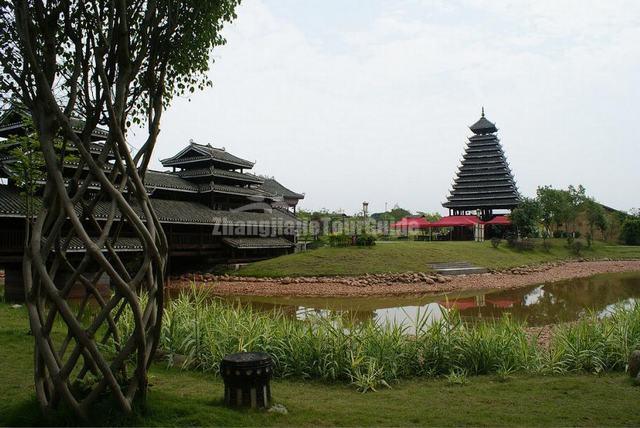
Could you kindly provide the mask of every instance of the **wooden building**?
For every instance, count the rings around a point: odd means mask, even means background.
[[[266,179],[250,173],[254,163],[236,156],[221,148],[190,142],[173,157],[160,161],[169,171],[147,171],[144,181],[153,206],[166,234],[169,245],[169,269],[197,259],[213,264],[240,263],[268,258],[292,252],[296,243],[296,236],[300,223],[294,214],[296,205],[305,196],[288,189],[274,179]],[[0,155],[0,266],[5,269],[8,278],[18,278],[24,245],[24,233],[26,201],[12,180],[11,169],[16,160],[5,146]],[[26,112],[13,108],[0,117],[0,138],[24,134]],[[141,249],[139,242],[124,235],[118,241],[117,251],[135,256]],[[93,134],[91,152],[97,156],[102,150],[107,133],[98,129]],[[107,218],[109,203],[98,203],[95,211],[99,220]],[[78,164],[68,160],[65,164],[64,174],[69,176],[77,170]],[[100,183],[92,183],[90,189],[94,192],[100,191]],[[85,250],[79,246],[70,250],[81,253]],[[41,199],[36,195],[34,203],[39,204]],[[111,170],[108,161],[104,170]],[[78,131],[83,127],[78,120]]]
[[[490,221],[495,215],[495,210],[511,210],[518,205],[520,198],[513,175],[497,135],[497,129],[495,124],[486,119],[483,107],[481,118],[469,128],[475,134],[470,137],[449,196],[443,206],[449,209],[449,216],[470,215],[478,215],[482,221]]]

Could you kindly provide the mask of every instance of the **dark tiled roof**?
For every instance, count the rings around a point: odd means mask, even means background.
[[[266,222],[298,222],[296,218],[289,213],[275,209],[270,212],[251,212],[235,211],[213,210],[206,206],[196,202],[150,198],[151,202],[160,221],[164,223],[203,224],[211,225],[224,224],[240,224]],[[25,217],[26,207],[24,198],[15,187],[0,184],[0,217]],[[103,219],[107,218],[111,208],[111,204],[107,202],[101,202],[96,205],[95,214],[98,219]],[[40,197],[34,197],[34,203],[38,208],[41,203]],[[144,217],[140,209],[134,206],[136,212],[144,221]],[[82,207],[78,206],[76,212],[80,215]],[[115,218],[120,218],[119,213]]]
[[[111,242],[113,247],[117,252],[124,251],[143,251],[143,246],[140,240],[136,238],[124,237],[119,237],[115,243]],[[85,252],[85,246],[81,239],[76,237],[72,239],[67,251],[70,252]],[[107,251],[106,246],[107,245],[103,245],[101,249],[103,252]],[[95,244],[97,240],[96,238],[92,238]]]
[[[498,132],[496,127],[495,124],[487,120],[484,116],[484,109],[482,115],[477,122],[470,126],[470,130],[476,134],[486,134]]]
[[[512,173],[501,146],[499,139],[494,134],[470,136],[470,138],[449,196],[443,207],[470,210],[485,208],[515,208],[519,202],[519,194]],[[483,116],[471,129],[479,133],[496,132],[495,126]]]
[[[204,184],[200,185],[200,192],[210,192],[227,194],[245,196],[260,197],[268,199],[273,199],[278,197],[265,191],[259,188],[253,188],[219,184]]]
[[[212,176],[213,177],[229,178],[241,181],[259,184],[263,183],[263,179],[255,175],[246,173],[242,173],[234,171],[225,170],[212,167],[200,168],[189,169],[177,172],[175,174],[182,178],[191,178]]]
[[[148,170],[145,176],[144,183],[146,188],[155,188],[172,189],[197,193],[199,189],[198,185],[190,182],[174,174],[158,171]]]
[[[279,248],[290,248],[294,246],[293,243],[284,238],[275,237],[255,238],[251,237],[235,238],[237,237],[229,238],[231,237],[222,239],[224,243],[234,248],[245,249]]]
[[[192,142],[187,147],[172,157],[161,160],[163,166],[179,165],[190,161],[205,160],[210,160],[228,164],[243,168],[252,168],[254,163],[231,154],[222,148],[216,148],[210,145],[204,145]],[[200,154],[197,156],[183,157],[189,150],[193,150]]]
[[[273,178],[265,178],[263,183],[260,187],[264,190],[269,193],[287,198],[299,199],[303,199],[305,195],[298,193],[292,191],[284,186]]]
[[[0,136],[5,137],[14,134],[21,134],[24,129],[27,120],[30,116],[29,112],[25,107],[13,105],[0,116]],[[81,133],[86,123],[81,119],[77,117],[70,117],[70,123],[72,128],[76,133]],[[94,140],[106,139],[109,131],[96,126],[91,135]]]
[[[18,189],[7,185],[0,185],[0,215],[4,217],[24,217],[26,210],[26,202],[25,197],[21,195]],[[40,198],[34,198],[34,204],[38,209],[41,204]]]

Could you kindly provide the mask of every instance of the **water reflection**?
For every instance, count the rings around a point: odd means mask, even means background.
[[[404,297],[313,298],[295,297],[240,297],[228,299],[232,301],[239,301],[258,309],[269,310],[277,308],[285,312],[288,316],[303,319],[313,316],[337,316],[349,323],[357,323],[372,320],[381,324],[388,322],[404,322],[410,325],[422,314],[427,313],[430,320],[440,319],[448,309],[455,308],[466,321],[501,318],[506,312],[518,320],[525,320],[533,326],[577,320],[591,311],[604,316],[611,312],[612,308],[619,303],[631,304],[640,299],[640,273],[625,273],[623,274],[610,274],[504,291],[494,290],[490,291]]]

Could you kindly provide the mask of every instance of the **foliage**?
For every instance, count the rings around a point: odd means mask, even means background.
[[[592,198],[585,198],[583,205],[589,227],[590,240],[593,239],[595,229],[598,229],[604,236],[604,232],[609,228],[609,221],[605,211],[602,205],[598,203]],[[591,245],[589,241],[589,248]]]
[[[583,241],[579,240],[574,240],[570,245],[570,247],[572,251],[576,256],[580,256],[585,245],[584,245]]]
[[[571,185],[565,190],[555,189],[550,186],[537,187],[537,199],[540,205],[540,220],[547,232],[551,233],[551,226],[555,226],[556,231],[563,225],[568,229],[569,224],[575,230],[575,222],[578,215],[587,200],[586,191],[582,185],[575,186]]]
[[[166,236],[149,200],[143,180],[157,140],[162,114],[174,96],[187,95],[210,84],[208,77],[211,49],[225,42],[221,34],[222,26],[234,18],[237,0],[190,2],[132,0],[117,2],[107,0],[77,1],[16,0],[0,2],[0,98],[32,118],[39,146],[26,142],[26,153],[15,152],[27,169],[37,170],[36,150],[42,153],[47,174],[42,205],[36,220],[27,223],[23,264],[25,289],[36,349],[34,368],[37,398],[45,411],[63,402],[85,421],[92,404],[103,394],[109,394],[121,412],[129,414],[136,399],[145,400],[148,385],[147,370],[159,340],[163,287],[168,252]],[[116,291],[88,327],[81,324],[84,307],[92,293],[88,291],[77,312],[67,309],[72,279],[58,290],[53,284],[57,274],[64,270],[91,290],[104,272],[109,276]],[[144,243],[144,257],[129,271],[106,241],[116,242],[126,224],[127,235]],[[136,326],[130,338],[122,338],[110,313],[113,308],[134,306]],[[126,136],[132,123],[147,123],[147,139],[135,154],[131,154]],[[68,326],[68,337],[57,342],[47,335],[51,322],[62,321]],[[64,158],[67,148],[80,156],[76,173],[63,175]],[[67,259],[66,249],[75,238],[89,250],[76,260]],[[102,352],[98,331],[119,341],[114,353]],[[98,126],[107,127],[99,155],[89,149]],[[99,201],[110,205],[105,221],[97,221],[96,207]],[[150,298],[143,307],[131,290],[148,290]],[[72,387],[74,383],[93,388],[89,394]],[[57,138],[63,138],[62,159],[58,156]],[[97,382],[84,382],[88,372],[97,377]],[[25,177],[24,184],[28,187],[40,180]],[[97,193],[88,185],[93,181],[100,184]],[[131,362],[137,366],[135,370],[126,369]],[[112,167],[105,172],[107,159]]]
[[[527,198],[523,198],[518,207],[513,210],[510,217],[513,224],[521,237],[534,237],[537,233],[537,226],[540,220],[541,212],[540,204],[535,199]]]
[[[249,307],[233,306],[207,297],[203,291],[194,289],[170,301],[166,307],[161,346],[168,356],[169,365],[177,354],[187,356],[181,368],[216,373],[222,357],[228,353],[251,350],[269,353],[275,362],[275,376],[350,382],[363,392],[403,379],[418,376],[446,376],[457,383],[468,375],[518,373],[565,373],[571,371],[623,371],[630,350],[640,345],[640,303],[615,307],[610,317],[600,319],[594,315],[577,323],[557,327],[553,342],[548,350],[537,345],[536,340],[528,336],[522,323],[516,322],[507,316],[497,321],[487,321],[470,324],[464,323],[456,311],[444,312],[442,320],[429,320],[427,313],[419,314],[412,324],[390,322],[380,325],[370,321],[360,323],[338,316],[326,318],[310,316],[303,321],[289,318],[279,311],[260,312]]]
[[[513,239],[508,241],[509,246],[520,252],[525,251],[533,251],[535,248],[535,240],[528,238],[523,239]]]
[[[508,382],[497,382],[494,376],[476,376],[462,388],[450,387],[446,378],[438,379],[419,377],[392,384],[393,390],[383,387],[373,394],[359,394],[354,388],[329,382],[278,378],[271,383],[274,400],[290,409],[288,416],[267,412],[239,411],[225,407],[222,401],[224,387],[222,379],[212,374],[166,367],[165,362],[155,362],[150,369],[151,393],[144,408],[132,415],[126,415],[114,410],[109,400],[102,401],[92,408],[90,424],[94,426],[344,426],[397,426],[399,421],[422,426],[495,425],[499,423],[514,425],[572,426],[576,425],[613,426],[640,426],[640,414],[637,410],[637,396],[624,373],[594,375],[578,373],[538,376],[511,372]],[[0,426],[76,426],[82,423],[64,407],[44,416],[33,396],[32,354],[33,348],[32,337],[28,335],[27,311],[24,307],[16,309],[0,304],[0,362],[3,368],[3,376],[0,385]],[[464,412],[451,412],[451,402],[464,402]],[[63,336],[66,332],[62,325],[55,324],[51,336]],[[498,368],[495,376],[502,377],[503,370]]]
[[[493,248],[497,249],[500,245],[502,241],[502,239],[497,237],[493,237],[492,239],[491,237],[491,244]]]
[[[375,245],[376,240],[375,236],[368,234],[361,234],[357,236],[356,241],[356,245],[359,246],[371,246]]]
[[[621,241],[627,245],[640,245],[640,217],[636,217],[628,216],[624,221],[622,225],[621,236],[620,235]]]
[[[328,242],[330,247],[346,247],[352,245],[352,236],[342,233],[338,234],[332,234],[328,236]]]

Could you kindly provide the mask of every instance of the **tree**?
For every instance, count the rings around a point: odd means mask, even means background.
[[[565,221],[572,226],[571,232],[575,234],[575,223],[578,216],[587,198],[585,189],[582,185],[578,185],[578,187],[574,187],[573,185],[569,185],[567,192],[568,203],[566,206]]]
[[[553,231],[551,229],[554,225],[556,231],[565,221],[568,199],[562,190],[558,190],[548,186],[544,186],[537,189],[537,199],[539,203],[541,216],[541,222],[545,229],[546,234],[542,236],[551,235]]]
[[[388,213],[390,218],[390,220],[397,221],[402,219],[403,218],[411,216],[411,212],[410,211],[400,207],[396,204]]]
[[[512,223],[515,227],[519,236],[525,238],[536,236],[537,231],[537,227],[541,217],[541,212],[540,205],[537,200],[524,197],[518,206],[518,207],[513,210],[510,217]]]
[[[90,1],[0,0],[0,91],[3,101],[18,101],[30,112],[48,176],[42,194],[42,206],[29,230],[23,265],[27,305],[35,344],[35,369],[36,396],[45,411],[63,401],[85,420],[93,403],[107,391],[121,410],[130,413],[133,400],[146,398],[147,371],[159,340],[167,249],[166,238],[150,203],[143,181],[157,139],[163,110],[175,95],[189,94],[210,84],[207,74],[211,49],[225,42],[220,33],[224,23],[233,20],[237,0],[186,2],[166,0],[96,0]],[[125,230],[139,241],[144,250],[138,264],[127,267],[113,247]],[[127,144],[127,132],[132,123],[145,124],[148,136],[140,150],[132,156]],[[91,154],[92,135],[98,126],[108,126],[107,140],[96,157]],[[87,295],[75,311],[66,299],[76,281],[84,285]],[[72,177],[63,176],[63,154],[69,150],[77,153],[79,165]],[[98,279],[105,272],[116,290],[112,297],[103,300],[95,286]],[[78,261],[66,256],[72,239],[81,242],[86,252]],[[67,326],[67,335],[59,342],[49,334],[57,319]],[[123,313],[131,313],[134,327],[130,333],[118,327]],[[97,300],[98,310],[86,324],[86,307],[90,298]],[[106,207],[106,219],[96,216],[96,206]],[[62,271],[70,274],[62,284],[55,280]],[[99,182],[100,192],[91,192],[90,183]],[[113,347],[113,352],[101,352],[101,343]],[[63,146],[56,149],[56,138],[63,137]],[[137,292],[144,292],[147,298],[141,302]],[[135,361],[135,370],[126,368],[130,361]]]
[[[640,245],[640,215],[633,213],[626,217],[622,224],[622,228],[620,236],[621,241],[627,245]]]
[[[594,236],[594,232],[596,228],[601,231],[603,237],[604,239],[604,232],[608,227],[608,220],[604,208],[592,198],[585,198],[585,199],[582,205],[584,210],[589,227],[589,247]]]

